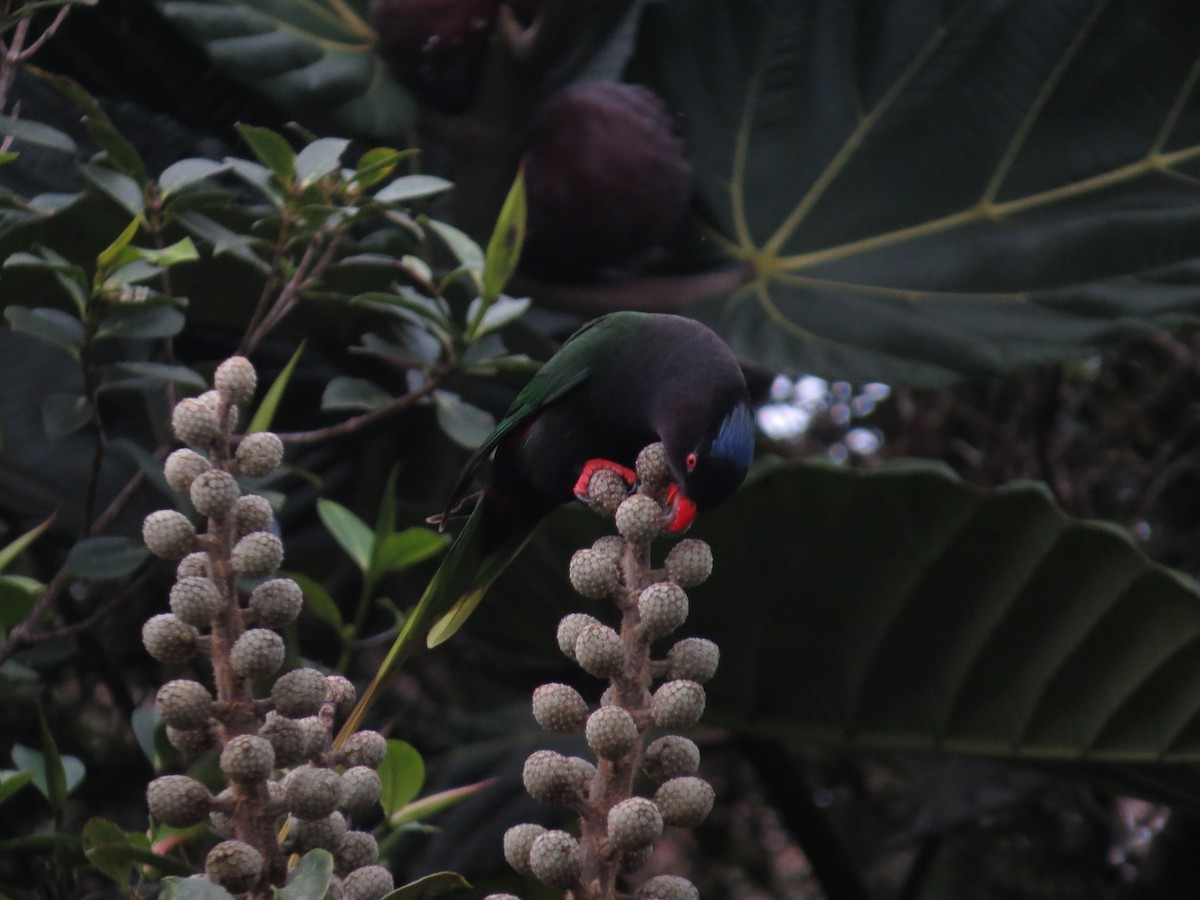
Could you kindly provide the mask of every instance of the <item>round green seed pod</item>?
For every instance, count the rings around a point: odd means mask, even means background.
[[[665,824],[683,827],[694,827],[702,823],[711,811],[714,803],[714,791],[711,785],[703,779],[693,776],[670,778],[659,787],[653,798],[661,813]]]
[[[712,678],[718,667],[720,654],[718,645],[710,640],[699,638],[687,638],[676,643],[667,654],[668,676],[673,679],[684,679],[703,684]]]
[[[289,818],[289,833],[293,834],[301,851],[306,852],[313,849],[323,849],[332,853],[338,850],[348,832],[346,819],[340,812],[334,811],[324,818],[308,821],[293,817]]]
[[[288,810],[299,819],[312,820],[323,818],[333,812],[339,804],[341,797],[341,778],[332,769],[310,766],[302,766],[289,773],[284,780],[285,797]]]
[[[578,802],[586,795],[587,785],[586,770],[576,764],[569,758],[553,751],[539,750],[530,755],[524,766],[523,777],[525,788],[532,798],[548,805],[568,806]]]
[[[257,383],[256,370],[247,358],[240,356],[234,356],[223,361],[214,371],[213,386],[226,403],[233,404],[248,405],[253,399]]]
[[[378,843],[372,834],[362,831],[347,831],[335,852],[335,864],[338,872],[347,872],[375,863],[379,857]]]
[[[579,880],[582,870],[582,855],[577,839],[563,831],[547,831],[535,839],[530,849],[529,864],[534,876],[540,881],[552,887],[564,890],[572,888]]]
[[[169,596],[170,609],[179,619],[187,624],[198,628],[210,626],[221,606],[221,598],[215,585],[206,577],[185,577],[180,579],[172,586]]]
[[[604,535],[594,542],[591,549],[602,554],[610,559],[615,563],[619,563],[624,553],[625,547],[625,542],[619,535]]]
[[[364,730],[351,735],[343,744],[339,751],[338,762],[345,767],[366,766],[372,769],[378,769],[384,760],[387,748],[386,741],[382,735],[376,731]]]
[[[147,802],[151,816],[157,821],[172,827],[185,828],[204,820],[208,814],[212,798],[204,785],[192,778],[182,775],[167,775],[155,779],[147,786]]]
[[[178,729],[167,724],[165,731],[167,739],[171,746],[181,754],[185,762],[189,762],[204,754],[215,745],[214,738],[208,728],[189,729]]]
[[[713,564],[712,550],[704,540],[689,538],[679,542],[669,551],[665,560],[665,567],[669,578],[682,587],[691,587],[703,583],[711,575]]]
[[[206,727],[212,713],[213,699],[208,689],[198,682],[186,679],[178,679],[167,682],[158,690],[155,701],[155,708],[165,723],[174,728],[184,730],[193,730]]]
[[[193,505],[200,514],[209,517],[223,516],[230,511],[240,496],[240,490],[235,479],[230,473],[217,469],[211,469],[195,477],[191,485],[189,495]]]
[[[668,581],[647,586],[639,595],[638,604],[642,628],[651,641],[668,635],[685,622],[689,611],[689,604],[686,592],[676,584]]]
[[[392,891],[394,887],[393,877],[389,870],[378,865],[369,865],[355,870],[347,874],[343,879],[342,884],[343,896],[357,900],[379,900]]]
[[[270,532],[261,531],[251,533],[240,539],[234,547],[231,556],[231,561],[235,574],[240,578],[261,578],[273,575],[283,561],[283,546],[281,540]]]
[[[611,678],[622,672],[624,661],[624,648],[620,637],[615,630],[605,625],[593,624],[585,627],[578,636],[574,649],[576,662],[588,673],[601,678]]]
[[[160,510],[150,513],[144,520],[142,533],[144,542],[151,553],[162,558],[172,560],[180,560],[195,549],[197,538],[195,527],[185,516],[174,510]]]
[[[179,449],[172,452],[166,459],[164,463],[164,476],[169,486],[179,494],[187,495],[196,477],[211,469],[211,463],[204,457],[190,449]]]
[[[296,620],[303,606],[303,594],[299,585],[291,578],[273,578],[256,586],[250,595],[248,607],[258,625],[269,628],[282,628]]]
[[[673,680],[664,683],[653,694],[651,706],[652,715],[657,726],[664,729],[684,728],[695,724],[703,714],[706,699],[703,687],[696,682],[685,680]]]
[[[195,628],[185,623],[172,613],[154,615],[144,624],[142,633],[143,643],[148,653],[160,663],[171,665],[186,662],[196,653],[198,635]]]
[[[579,635],[586,626],[593,625],[600,625],[600,621],[591,616],[580,613],[567,614],[560,622],[557,631],[557,641],[560,649],[566,657],[573,661],[577,661],[575,654],[575,645]]]
[[[233,512],[235,523],[235,535],[238,540],[250,533],[269,530],[274,518],[273,511],[269,501],[260,495],[249,494],[239,497],[234,505]]]
[[[646,447],[639,453],[635,466],[639,480],[650,492],[655,492],[665,487],[670,483],[671,477],[664,444],[660,441]]]
[[[304,735],[304,749],[301,754],[305,759],[315,760],[320,759],[330,748],[332,736],[330,728],[319,716],[310,716],[296,719],[297,724],[302,728]]]
[[[661,783],[673,778],[695,775],[699,768],[700,752],[696,744],[688,738],[678,735],[666,735],[655,740],[647,747],[642,759],[641,766],[646,775],[654,781]]]
[[[257,735],[239,735],[229,740],[222,751],[220,759],[221,770],[230,781],[241,784],[255,783],[267,780],[275,766],[275,756],[273,747],[268,740]]]
[[[284,450],[283,444],[278,436],[270,432],[260,432],[246,436],[239,444],[235,456],[239,473],[251,477],[264,477],[272,473],[282,462]]]
[[[620,586],[620,576],[617,564],[604,553],[591,549],[582,549],[574,552],[569,564],[569,579],[573,588],[583,596],[595,599],[600,599],[608,596]]]
[[[223,401],[218,391],[210,390],[200,395],[196,399],[206,406],[216,419],[219,415]],[[239,408],[235,405],[228,405],[225,424],[225,430],[231,432],[236,428],[239,415]]]
[[[650,800],[640,797],[632,797],[618,803],[610,809],[607,820],[607,835],[611,845],[620,850],[637,850],[651,844],[661,836],[664,824],[662,816],[657,806]]]
[[[187,398],[180,401],[172,412],[172,430],[178,440],[187,445],[206,448],[212,445],[217,438],[220,430],[216,415],[203,401],[197,398]]]
[[[678,876],[660,875],[650,879],[638,890],[637,897],[641,900],[699,900],[700,894],[696,887],[688,880]]]
[[[510,827],[505,833],[503,840],[503,850],[505,858],[510,867],[519,874],[530,877],[534,874],[529,861],[532,844],[537,838],[546,833],[547,829],[539,824],[524,823]]]
[[[587,493],[590,506],[593,511],[606,518],[613,517],[621,503],[629,496],[630,488],[623,477],[616,472],[608,469],[599,469],[592,474],[588,482]]]
[[[278,678],[272,688],[271,697],[277,712],[289,718],[297,719],[316,715],[325,700],[327,688],[325,676],[318,670],[311,668],[300,668],[291,671]]]
[[[305,730],[297,721],[274,712],[269,712],[264,723],[257,734],[270,742],[274,751],[277,765],[284,766],[291,765],[304,758],[307,743]]]
[[[208,557],[205,552],[192,552],[183,557],[179,562],[176,571],[176,576],[179,580],[190,577],[209,578]]]
[[[646,495],[636,494],[622,502],[616,513],[615,519],[618,531],[627,541],[637,544],[646,544],[655,538],[662,530],[663,518],[662,509],[656,501]]]
[[[588,745],[599,758],[614,761],[624,757],[637,743],[639,735],[635,721],[628,711],[618,706],[608,706],[596,710],[587,719],[585,734]]]
[[[580,731],[588,717],[588,706],[580,694],[568,685],[557,683],[550,683],[538,687],[533,694],[532,706],[534,718],[543,729],[557,733],[569,733]]]
[[[250,845],[239,840],[229,840],[217,844],[209,853],[205,862],[205,872],[209,879],[234,894],[246,892],[255,886],[262,877],[264,861],[260,852]]]
[[[235,642],[230,653],[230,659],[233,669],[244,678],[252,679],[265,678],[275,674],[283,663],[286,649],[282,638],[270,629],[255,628],[245,631]]]
[[[334,704],[337,718],[342,719],[349,715],[356,703],[357,697],[355,689],[352,682],[343,676],[334,674],[326,676],[326,701]]]
[[[382,793],[382,781],[374,769],[364,766],[357,766],[345,770],[341,777],[342,781],[340,806],[350,812],[359,812],[369,809],[379,803]]]

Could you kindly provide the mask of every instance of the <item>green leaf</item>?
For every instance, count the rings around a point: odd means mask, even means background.
[[[442,872],[432,874],[398,888],[387,894],[384,900],[423,900],[461,891],[470,890],[472,886],[463,876],[453,872]]]
[[[58,440],[88,425],[92,418],[93,408],[84,396],[70,393],[54,393],[45,398],[42,407],[43,430],[48,440]]]
[[[162,723],[161,717],[153,706],[148,705],[136,708],[133,712],[131,718],[131,726],[140,748],[152,766],[157,769],[159,761],[157,734]]]
[[[1106,345],[1200,319],[1200,293],[1194,288],[1200,220],[1194,181],[1200,153],[1200,104],[1195,102],[1194,58],[1176,51],[1180,16],[1194,8],[1185,0],[1153,4],[888,4],[886,12],[845,18],[841,1],[745,3],[740,0],[676,0],[646,5],[634,67],[686,120],[697,185],[719,225],[711,241],[731,264],[732,286],[690,310],[719,330],[738,354],[770,371],[806,371],[834,379],[937,385],[961,376],[991,375],[1034,363],[1084,356]],[[1133,116],[1110,99],[1134,94],[1146,98]],[[976,52],[985,33],[989,53]]]
[[[142,307],[112,308],[108,316],[97,329],[96,338],[153,339],[172,337],[182,331],[186,322],[185,315],[179,310],[168,304]]]
[[[449,437],[465,449],[475,449],[483,443],[495,428],[495,420],[489,413],[462,400],[458,395],[445,391],[434,391],[438,424]]]
[[[408,743],[394,739],[388,739],[385,759],[378,771],[383,787],[381,802],[385,814],[390,817],[416,798],[424,784],[425,776],[425,764],[419,752]]]
[[[391,394],[369,380],[345,376],[337,376],[330,381],[322,395],[321,410],[372,410],[386,406],[394,400]]]
[[[288,874],[287,885],[275,893],[278,900],[324,900],[333,872],[333,856],[328,850],[314,849],[305,854],[296,866]]]
[[[483,250],[468,235],[453,226],[436,220],[423,218],[423,223],[428,225],[443,242],[459,262],[474,276],[478,279],[484,270],[485,260]]]
[[[121,254],[129,245],[140,229],[143,223],[143,215],[137,214],[116,239],[97,256],[97,268],[102,271],[110,270]]]
[[[0,628],[8,628],[20,623],[31,613],[37,599],[45,588],[43,583],[35,579],[23,576],[13,576],[5,575],[0,577]]]
[[[470,333],[470,340],[477,340],[485,335],[499,330],[521,317],[530,307],[530,299],[516,299],[502,296],[484,307],[485,302],[482,296],[473,301],[468,313],[468,320],[472,322]]]
[[[158,179],[159,190],[164,199],[198,183],[215,176],[227,170],[227,164],[203,158],[188,158],[173,163],[163,170]]]
[[[39,704],[38,711],[42,752],[42,782],[37,786],[44,787],[46,796],[58,816],[65,811],[67,799],[70,789],[68,785],[68,776],[65,766],[65,759],[61,756],[53,735],[50,730],[43,711]]]
[[[375,193],[375,199],[379,202],[387,204],[401,204],[414,200],[437,195],[453,188],[453,183],[442,178],[428,175],[415,174],[402,176],[392,181]]]
[[[18,144],[26,144],[43,147],[74,154],[77,148],[75,141],[66,134],[40,122],[0,115],[0,135],[14,138]]]
[[[133,145],[118,131],[107,115],[101,109],[97,103],[92,105],[92,114],[85,117],[85,122],[91,135],[101,147],[110,166],[136,183],[141,194],[148,185],[149,179],[143,162]]]
[[[137,570],[150,554],[142,542],[134,538],[118,536],[103,536],[84,539],[74,545],[68,554],[66,564],[67,571],[79,578],[91,581],[115,580],[126,576]]]
[[[32,782],[35,777],[35,773],[31,771],[20,771],[5,770],[0,772],[0,806],[7,801],[25,786]]]
[[[376,50],[377,35],[363,17],[363,4],[324,0],[296,3],[249,0],[209,2],[202,0],[168,0],[159,6],[171,21],[207,47],[215,65],[231,77],[259,91],[297,119],[328,121],[333,129],[375,140],[392,141],[407,133],[415,121],[415,107],[408,96],[391,77]]]
[[[917,751],[957,753],[1029,764],[1190,807],[1200,807],[1195,765],[1200,759],[1200,697],[1193,689],[1200,666],[1200,589],[1193,579],[1150,562],[1125,532],[1109,524],[1073,521],[1057,508],[1043,486],[1024,482],[989,492],[966,484],[940,466],[915,462],[889,465],[869,474],[819,464],[772,467],[753,477],[728,503],[700,517],[692,532],[712,544],[715,560],[713,576],[692,591],[688,633],[720,641],[722,666],[707,688],[707,721],[736,729],[871,751]],[[552,648],[570,551],[595,532],[591,516],[563,517],[516,561],[472,618],[473,629],[517,652]],[[511,615],[518,596],[522,615]]]
[[[144,213],[144,198],[142,190],[136,181],[127,175],[97,164],[90,163],[80,166],[81,170],[89,181],[121,206],[132,216],[138,216]]]
[[[16,538],[0,550],[0,573],[5,570],[39,537],[47,530],[54,521],[55,517],[53,514],[38,525]]]
[[[237,124],[237,129],[251,150],[261,163],[283,184],[290,184],[296,174],[296,156],[290,145],[284,137],[269,129],[242,124]]]
[[[426,528],[410,527],[402,531],[389,534],[384,537],[379,548],[374,568],[381,574],[408,568],[436,555],[444,549],[449,537]]]
[[[364,153],[360,158],[350,182],[356,184],[365,189],[372,187],[390,176],[400,161],[407,157],[412,155],[413,151],[401,151],[388,147],[376,147]]]
[[[79,359],[79,350],[84,338],[84,329],[79,320],[72,316],[59,310],[48,308],[29,308],[13,305],[5,308],[4,316],[14,330],[46,340],[65,350],[75,359]]]
[[[285,575],[301,586],[306,608],[323,621],[330,625],[341,636],[345,626],[339,607],[328,592],[318,583],[308,576],[295,572],[289,572]]]
[[[327,529],[337,542],[347,553],[362,572],[366,573],[369,569],[373,540],[372,531],[361,519],[348,509],[335,501],[322,498],[317,501],[319,517]]]
[[[499,298],[505,286],[517,268],[526,230],[526,200],[523,169],[517,175],[502,207],[487,247],[481,295],[486,303],[491,304]]]
[[[346,139],[336,138],[321,138],[307,145],[296,155],[295,166],[296,174],[302,186],[307,186],[340,169],[340,160],[350,142]]]
[[[134,864],[130,851],[134,848],[125,832],[116,823],[97,817],[89,820],[83,828],[83,848],[88,860],[100,871],[118,883],[124,891],[128,891],[130,880],[130,870]]]
[[[163,880],[163,887],[160,896],[161,900],[234,900],[233,896],[217,884],[203,879],[168,877]]]
[[[489,779],[473,784],[432,794],[409,803],[388,817],[388,823],[395,830],[405,825],[426,820],[437,813],[493,785],[496,779]]]
[[[258,256],[252,248],[256,240],[251,236],[238,233],[195,211],[190,211],[179,216],[179,221],[192,233],[213,246],[213,257],[228,254],[248,264],[265,276],[270,273],[270,264]]]
[[[185,366],[146,362],[123,362],[116,365],[115,369],[120,372],[159,382],[164,382],[176,384],[191,388],[201,392],[207,389],[207,383],[203,377],[193,370]]]
[[[198,261],[200,257],[197,250],[190,237],[186,237],[162,249],[141,249],[140,253],[144,259],[156,265],[168,268],[182,263]]]
[[[301,342],[287,364],[273,382],[265,394],[250,423],[247,427],[245,433],[250,434],[268,430],[271,425],[288,383],[303,352],[306,345],[305,340]]]

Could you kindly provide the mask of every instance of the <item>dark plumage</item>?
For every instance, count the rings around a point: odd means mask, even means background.
[[[523,547],[544,515],[573,498],[582,469],[592,460],[605,460],[631,469],[641,448],[660,439],[664,444],[673,484],[673,507],[678,524],[686,524],[696,511],[711,508],[733,493],[745,477],[754,449],[754,421],[742,372],[729,348],[706,325],[678,316],[620,312],[599,318],[578,330],[523,389],[489,439],[473,454],[449,499],[446,517],[471,501],[466,494],[477,469],[494,450],[495,459],[487,485],[384,664],[372,691],[434,614],[442,617],[428,635],[431,647],[447,639],[462,625],[495,579]]]

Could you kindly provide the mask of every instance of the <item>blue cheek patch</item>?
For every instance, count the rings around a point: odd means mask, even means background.
[[[747,469],[752,461],[755,439],[755,422],[749,407],[740,403],[721,423],[711,446],[711,455],[730,460]]]

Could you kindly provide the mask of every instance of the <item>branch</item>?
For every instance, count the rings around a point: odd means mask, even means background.
[[[284,443],[314,443],[342,436],[356,431],[401,410],[409,408],[422,398],[428,395],[438,388],[444,379],[444,375],[440,374],[415,390],[396,398],[387,405],[328,427],[304,432],[276,433]]]

